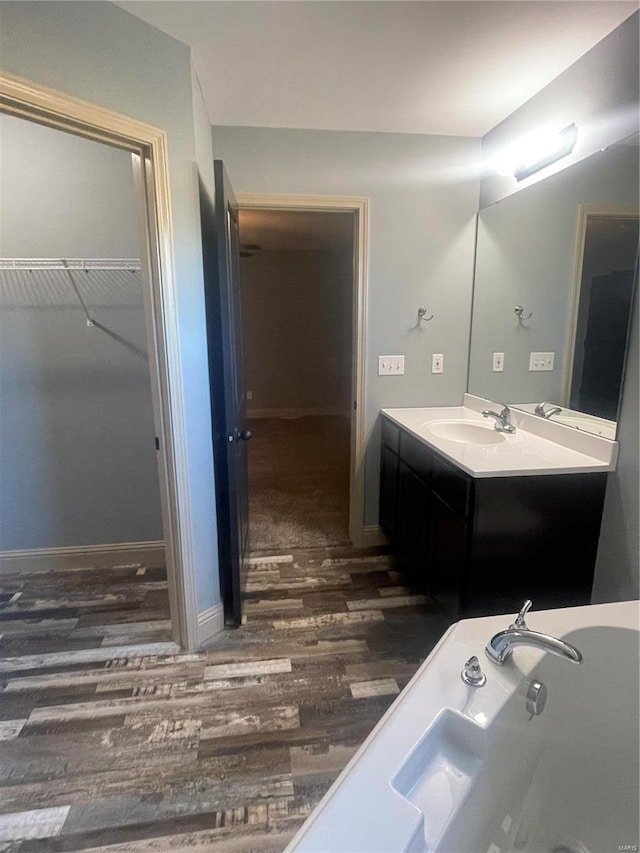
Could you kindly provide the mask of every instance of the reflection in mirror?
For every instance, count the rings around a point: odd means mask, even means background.
[[[610,420],[616,420],[623,373],[626,342],[633,292],[634,271],[638,249],[639,220],[637,216],[586,212],[581,218],[582,269],[578,284],[575,319],[570,351],[573,355],[573,363],[570,368],[569,406],[573,409]]]
[[[583,430],[614,439],[625,356],[634,283],[637,276],[639,179],[638,136],[633,136],[479,211],[468,389],[470,393],[521,408]]]

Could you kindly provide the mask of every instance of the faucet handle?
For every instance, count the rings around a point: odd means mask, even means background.
[[[474,655],[466,661],[461,674],[462,681],[469,685],[476,687],[482,687],[486,682],[486,677],[481,668],[477,656]]]
[[[518,628],[524,630],[529,630],[526,624],[525,617],[528,612],[532,606],[532,601],[527,598],[524,603],[515,620],[510,627],[514,628]]]

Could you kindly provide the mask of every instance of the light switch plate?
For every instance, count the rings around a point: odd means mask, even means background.
[[[432,374],[440,374],[444,372],[444,358],[443,354],[432,354],[432,366],[431,370]]]
[[[387,356],[378,356],[378,375],[404,375],[404,355],[389,355]]]
[[[504,368],[504,353],[498,352],[493,352],[492,368],[493,372],[503,372]]]
[[[553,371],[554,367],[554,362],[555,352],[533,352],[530,354],[529,371]]]

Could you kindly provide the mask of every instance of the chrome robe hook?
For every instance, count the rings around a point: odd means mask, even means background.
[[[421,305],[418,309],[418,316],[419,320],[429,321],[433,319],[434,315],[426,316],[427,312],[427,308]]]
[[[515,306],[514,311],[515,315],[521,320],[528,320],[533,316],[533,312],[531,312],[525,316],[524,311],[525,309],[521,306]]]

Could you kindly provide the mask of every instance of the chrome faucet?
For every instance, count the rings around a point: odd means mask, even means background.
[[[581,653],[577,648],[563,640],[538,632],[529,629],[525,621],[526,614],[532,605],[531,600],[526,600],[521,610],[515,620],[508,629],[495,634],[485,648],[486,655],[490,660],[499,665],[504,665],[512,655],[514,648],[521,645],[536,648],[551,653],[564,659],[578,664],[582,662],[583,658]]]
[[[552,408],[546,411],[544,407],[549,403],[549,401],[545,401],[536,405],[534,411],[535,414],[546,419],[548,419],[555,414],[562,413],[562,408],[558,406],[552,406]]]
[[[485,417],[493,417],[496,422],[494,428],[498,431],[513,434],[516,430],[515,426],[511,424],[510,415],[511,415],[510,410],[507,406],[504,406],[500,413],[487,409],[482,411],[482,415]]]

